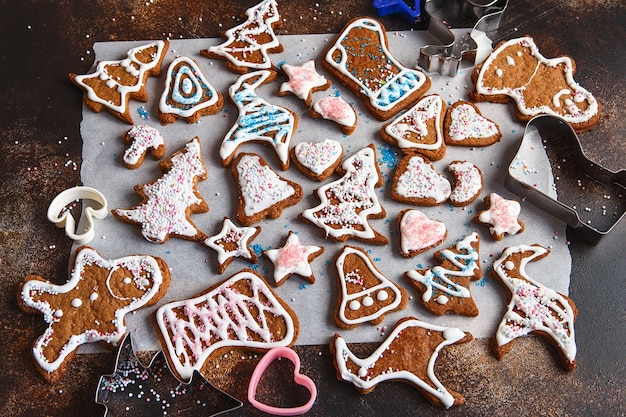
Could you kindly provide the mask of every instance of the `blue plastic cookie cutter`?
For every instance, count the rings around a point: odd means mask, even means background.
[[[421,20],[421,15],[423,0],[414,0],[412,6],[404,0],[374,0],[373,5],[377,10],[378,16],[385,16],[393,14],[400,14],[405,20],[411,24],[415,24]]]

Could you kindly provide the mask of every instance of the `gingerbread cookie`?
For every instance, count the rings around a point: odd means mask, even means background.
[[[447,238],[447,229],[444,223],[438,220],[431,220],[425,214],[420,211],[412,209],[404,209],[398,215],[398,221],[400,236],[400,253],[405,257],[413,257],[434,247],[442,243]]]
[[[370,145],[345,160],[341,166],[344,174],[342,178],[320,187],[316,192],[321,201],[320,205],[306,210],[298,216],[302,220],[313,224],[325,230],[326,237],[338,241],[345,241],[352,237],[374,244],[384,245],[388,242],[387,238],[376,231],[369,225],[368,218],[384,218],[386,214],[384,208],[379,204],[375,189],[384,183],[376,159],[375,146]]]
[[[130,113],[129,104],[130,99],[146,102],[148,98],[145,84],[149,76],[159,76],[162,62],[170,42],[164,40],[151,43],[133,48],[128,51],[126,59],[115,61],[102,61],[98,62],[95,73],[80,75],[70,73],[69,77],[72,82],[84,91],[84,104],[93,111],[98,113],[105,109],[121,120],[129,124],[133,124],[133,119]]]
[[[156,243],[165,243],[172,236],[190,240],[202,241],[207,236],[197,228],[190,219],[190,215],[194,213],[203,213],[208,211],[208,205],[197,190],[197,181],[206,179],[207,173],[202,160],[199,138],[195,137],[181,149],[160,163],[161,170],[166,173],[153,183],[135,186],[135,190],[143,199],[141,203],[129,209],[118,209],[112,210],[112,214],[120,220],[128,223],[140,225],[142,234],[148,241]]]
[[[224,138],[219,152],[224,167],[229,166],[240,145],[251,142],[265,143],[273,147],[279,158],[282,170],[289,169],[289,148],[292,135],[297,126],[298,120],[297,115],[290,110],[280,106],[270,104],[256,94],[255,90],[261,85],[274,79],[276,74],[270,71],[263,70],[246,74],[239,77],[229,90],[230,97],[238,108],[239,114],[236,122]]]
[[[164,91],[159,102],[159,119],[163,125],[175,122],[178,117],[189,123],[196,123],[201,116],[214,114],[220,111],[224,103],[223,96],[215,90],[201,72],[197,64],[193,59],[185,57],[179,57],[172,62],[168,68]]]
[[[309,112],[313,118],[330,120],[338,124],[341,132],[346,135],[352,134],[356,129],[358,117],[353,107],[340,97],[336,96],[330,96],[321,99],[315,102]]]
[[[337,276],[340,284],[340,290],[337,308],[335,314],[335,322],[340,328],[351,329],[368,322],[374,325],[382,322],[386,314],[406,308],[408,297],[405,291],[383,275],[377,268],[364,250],[350,246],[344,246],[343,250],[338,254],[336,261]]]
[[[98,342],[115,345],[122,339],[127,330],[124,321],[125,315],[140,308],[155,304],[167,291],[170,281],[170,271],[164,260],[156,257],[144,255],[134,255],[112,260],[103,259],[94,249],[87,246],[82,246],[76,249],[74,265],[69,279],[64,285],[55,285],[38,276],[28,276],[20,286],[18,293],[18,303],[23,310],[30,313],[42,313],[48,326],[42,335],[35,341],[32,351],[39,372],[50,382],[58,382],[65,373],[68,365],[75,355],[79,346],[88,343]]]
[[[318,181],[324,181],[333,174],[341,162],[344,152],[343,148],[340,142],[330,139],[326,139],[322,142],[311,142],[307,141],[299,143],[291,149],[291,159],[295,167],[311,179]]]
[[[233,164],[232,173],[238,188],[239,202],[236,215],[239,222],[245,226],[249,226],[262,220],[267,217],[274,219],[280,217],[284,208],[294,205],[302,199],[302,187],[296,183],[279,176],[260,156],[250,153],[239,153]]]
[[[424,97],[411,108],[391,122],[381,127],[380,134],[383,140],[393,145],[400,147],[403,152],[410,155],[420,154],[431,160],[438,160],[444,158],[446,150],[443,134],[443,125],[446,106],[439,95],[435,94]]]
[[[201,371],[205,362],[213,355],[237,347],[244,347],[250,349],[264,350],[280,346],[290,346],[295,344],[299,331],[299,321],[295,313],[269,286],[263,279],[252,270],[245,269],[193,298],[169,303],[159,308],[156,313],[156,320],[163,349],[172,371],[179,379],[189,380],[195,371]]]
[[[297,234],[289,230],[289,234],[285,245],[277,249],[270,249],[263,251],[263,255],[274,264],[274,280],[277,287],[281,285],[293,274],[299,275],[311,284],[315,282],[315,277],[311,269],[310,263],[324,252],[324,248],[319,246],[305,246],[301,244]]]
[[[573,370],[576,365],[576,350],[574,324],[577,314],[576,304],[568,297],[542,285],[528,276],[525,270],[527,263],[544,258],[549,254],[549,250],[539,245],[522,245],[506,248],[498,259],[494,261],[492,273],[508,290],[508,307],[498,327],[492,345],[495,355],[500,359],[509,352],[515,339],[534,333],[542,336],[558,349],[564,367],[569,371]]]
[[[432,313],[440,316],[449,313],[473,317],[477,316],[479,312],[470,292],[470,281],[479,280],[482,276],[479,255],[479,237],[478,233],[472,233],[447,249],[435,252],[434,257],[441,262],[439,266],[423,270],[413,270],[406,272],[405,276],[413,286],[417,288],[422,294],[421,301],[423,306]]]
[[[252,263],[257,263],[257,257],[253,250],[250,248],[250,244],[261,231],[261,227],[237,227],[229,218],[225,217],[223,222],[223,226],[219,234],[204,239],[204,244],[217,252],[218,260],[218,273],[224,273],[228,265],[236,258],[241,258]]]
[[[315,68],[315,61],[310,60],[299,66],[294,65],[282,64],[281,69],[287,77],[289,81],[282,83],[278,92],[279,96],[284,96],[292,94],[304,101],[307,106],[311,106],[312,94],[317,91],[322,91],[330,88],[332,83],[323,76],[318,73]]]
[[[396,60],[389,51],[386,31],[382,24],[373,18],[365,17],[360,17],[349,21],[326,53],[322,65],[342,83],[363,99],[366,106],[375,117],[380,120],[387,120],[408,106],[424,94],[430,87],[431,83],[430,78],[420,71],[406,67]]]
[[[274,32],[274,28],[280,27],[282,23],[275,0],[264,0],[245,11],[246,21],[226,31],[223,35],[226,39],[224,43],[200,51],[201,55],[210,58],[225,60],[228,69],[239,74],[245,73],[250,70],[269,69],[274,69],[268,54],[282,52],[283,48]]]
[[[479,212],[474,218],[477,223],[488,226],[491,236],[496,240],[502,240],[505,234],[514,235],[523,232],[525,225],[518,218],[521,210],[521,206],[518,201],[505,199],[496,193],[491,193],[484,198],[485,210]]]
[[[166,147],[164,139],[159,131],[152,127],[145,125],[134,126],[124,134],[124,143],[129,146],[123,154],[123,162],[126,167],[130,169],[135,169],[142,165],[146,155],[150,151],[152,156],[156,159],[160,159],[166,154]]]
[[[578,132],[592,129],[601,117],[601,106],[594,96],[572,79],[576,68],[572,58],[565,56],[549,59],[544,57],[531,37],[526,36],[499,43],[483,63],[476,66],[472,74],[474,87],[470,94],[470,98],[475,101],[507,102],[511,100],[517,105],[517,115],[520,120],[527,121],[540,114],[548,114],[563,118]]]
[[[473,339],[471,334],[458,329],[429,324],[412,317],[407,317],[397,322],[380,346],[367,358],[360,358],[351,351],[343,337],[336,335],[329,346],[333,357],[338,379],[353,384],[363,394],[370,393],[380,382],[393,381],[403,382],[413,386],[432,404],[446,408],[465,403],[463,396],[446,388],[435,375],[435,363],[441,349],[450,345],[469,342]]]
[[[452,190],[449,198],[451,203],[455,206],[465,206],[476,200],[482,191],[483,187],[483,179],[481,170],[477,166],[470,162],[464,161],[452,161],[448,167],[449,171],[453,173],[456,179],[455,184]]]
[[[438,173],[428,159],[419,155],[407,155],[399,161],[393,176],[391,198],[399,202],[425,206],[433,206],[438,205],[446,201],[449,197],[451,193],[451,186],[449,181],[445,177]]]
[[[445,117],[443,130],[444,134],[445,143],[449,145],[458,146],[480,147],[492,145],[500,140],[501,134],[499,127],[496,123],[482,115],[479,108],[475,104],[461,100],[454,103],[448,110]]]

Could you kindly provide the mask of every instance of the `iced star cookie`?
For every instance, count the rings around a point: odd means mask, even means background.
[[[423,206],[433,206],[438,205],[446,201],[449,197],[451,193],[451,186],[449,181],[442,175],[436,172],[435,168],[428,159],[419,155],[407,155],[399,161],[393,176],[391,198],[396,201],[411,204]]]
[[[315,68],[315,61],[310,60],[299,66],[294,65],[282,64],[281,69],[289,80],[282,83],[278,92],[279,96],[284,96],[292,94],[304,101],[308,108],[311,104],[312,98],[312,94],[317,91],[322,91],[330,88],[332,83],[323,76],[318,73]]]
[[[475,104],[464,101],[456,101],[448,110],[445,115],[443,132],[446,145],[461,146],[479,147],[492,145],[500,140],[501,134],[499,127],[496,123],[482,115],[479,108]]]
[[[484,198],[485,210],[479,212],[474,218],[476,222],[482,225],[488,226],[492,237],[496,240],[502,240],[505,234],[514,235],[523,232],[525,226],[518,218],[521,210],[521,206],[518,201],[505,199],[496,193],[491,193]]]
[[[343,147],[340,142],[330,139],[326,139],[321,142],[311,142],[307,141],[299,143],[291,149],[291,159],[295,167],[308,177],[316,181],[324,181],[333,174],[341,162],[344,152]]]
[[[246,20],[240,24],[227,30],[223,35],[226,39],[223,43],[200,51],[200,54],[208,58],[225,60],[228,69],[236,73],[243,74],[250,70],[269,69],[274,69],[268,54],[282,52],[283,48],[273,30],[282,25],[276,1],[272,0],[264,0],[245,11]]]
[[[380,131],[381,138],[386,142],[399,147],[406,154],[420,154],[431,160],[438,160],[444,158],[446,150],[443,132],[443,124],[447,107],[439,95],[434,94],[424,97],[404,113],[391,122],[383,126]]]
[[[90,74],[80,75],[70,73],[69,77],[72,82],[84,91],[84,103],[91,110],[98,113],[105,109],[121,120],[129,124],[134,124],[130,113],[129,104],[130,99],[146,102],[148,98],[145,84],[149,76],[159,76],[162,62],[170,42],[165,41],[157,41],[130,49],[127,54],[127,58],[115,61],[101,61],[97,63],[96,71]]]
[[[151,155],[156,159],[160,159],[166,154],[166,145],[164,139],[159,131],[155,128],[145,125],[133,126],[130,130],[126,132],[123,139],[125,144],[129,146],[124,153],[122,158],[125,166],[130,169],[135,169],[142,165],[146,155],[150,151]]]
[[[324,230],[326,237],[338,241],[345,241],[352,237],[369,243],[383,245],[387,243],[388,239],[372,228],[369,223],[369,218],[384,218],[386,214],[377,197],[375,189],[384,183],[377,163],[374,145],[364,148],[345,160],[340,168],[344,174],[342,178],[322,186],[316,192],[321,201],[318,206],[306,210],[299,215],[300,220],[316,225]]]
[[[550,59],[543,57],[532,37],[524,36],[499,43],[484,62],[475,67],[472,76],[474,87],[470,94],[470,98],[475,101],[507,102],[511,100],[517,105],[517,117],[524,122],[540,114],[548,114],[563,118],[578,132],[592,129],[601,117],[601,106],[594,96],[575,81],[573,77],[576,68],[572,58],[565,56]]]
[[[449,171],[455,175],[455,184],[452,190],[449,198],[451,203],[455,206],[465,206],[471,203],[477,199],[482,191],[483,187],[483,180],[482,173],[478,167],[471,162],[463,161],[452,161],[448,167]]]
[[[125,315],[140,308],[155,304],[166,292],[170,282],[170,271],[164,260],[149,255],[133,255],[111,260],[103,259],[93,248],[82,246],[76,249],[74,264],[69,280],[65,284],[55,285],[38,276],[28,276],[20,286],[18,293],[18,303],[23,310],[30,313],[42,313],[48,325],[45,331],[34,343],[32,353],[39,371],[48,382],[58,382],[65,373],[68,365],[75,355],[79,346],[88,343],[98,342],[115,345],[122,339],[127,330],[124,320]]]
[[[429,219],[425,214],[418,210],[410,209],[404,209],[398,215],[398,223],[400,235],[400,253],[405,257],[413,257],[417,255],[441,244],[447,237],[447,229],[444,223],[438,220]]]
[[[408,297],[404,289],[398,286],[386,277],[378,270],[369,256],[363,249],[346,245],[338,255],[335,264],[340,287],[340,291],[335,314],[335,322],[340,328],[351,329],[368,322],[373,325],[381,323],[386,314],[406,308]]]
[[[173,123],[178,118],[182,119],[189,123],[195,123],[203,116],[218,113],[224,105],[223,96],[215,90],[202,73],[196,62],[192,59],[187,57],[178,57],[168,67],[164,90],[159,102],[159,119],[163,125]]]
[[[368,109],[378,120],[387,120],[404,109],[424,94],[430,87],[431,83],[430,78],[420,71],[406,67],[394,58],[389,50],[387,37],[385,29],[379,21],[368,17],[359,17],[349,21],[326,52],[322,63],[323,67],[361,98]]]
[[[235,258],[241,258],[255,264],[258,258],[250,246],[255,237],[261,232],[261,227],[237,227],[229,218],[225,217],[221,231],[216,235],[206,238],[203,243],[217,252],[218,264],[218,271],[221,275]]]
[[[435,373],[435,364],[441,349],[450,345],[469,342],[473,339],[471,334],[455,328],[433,325],[419,320],[413,317],[407,317],[399,320],[378,348],[368,358],[361,358],[355,355],[348,346],[344,338],[336,334],[329,347],[333,357],[338,379],[352,384],[363,394],[369,394],[380,382],[397,381],[412,385],[432,404],[440,407],[447,408],[465,403],[462,395],[448,389],[440,382]]]
[[[294,205],[302,199],[302,187],[298,184],[279,176],[259,155],[248,153],[240,153],[233,162],[232,173],[238,188],[238,206],[236,215],[239,222],[245,226],[249,226],[262,220],[267,217],[274,219],[280,217],[284,208]]]
[[[268,350],[275,347],[295,345],[300,327],[297,315],[269,286],[261,277],[252,270],[245,269],[192,298],[168,303],[159,308],[156,313],[156,319],[160,340],[172,371],[181,380],[189,380],[195,371],[200,372],[208,358],[236,347],[258,350]]]
[[[207,179],[207,173],[202,160],[199,138],[195,137],[182,148],[160,163],[160,167],[164,175],[152,183],[135,186],[135,190],[142,198],[142,202],[129,209],[116,209],[111,211],[114,216],[124,222],[141,226],[141,233],[149,241],[155,243],[165,243],[172,236],[190,240],[201,241],[207,236],[197,228],[190,219],[191,214],[207,212],[209,208],[197,189],[197,181]]]
[[[434,257],[442,263],[430,269],[408,271],[404,274],[408,280],[421,294],[421,303],[429,311],[439,316],[450,313],[473,317],[477,316],[479,312],[470,292],[470,282],[482,278],[479,254],[479,247],[480,239],[478,233],[472,233],[447,249],[435,252]]]
[[[501,255],[493,264],[492,275],[502,283],[508,290],[508,307],[499,325],[492,343],[493,351],[499,360],[511,350],[512,343],[515,339],[535,333],[543,337],[558,349],[564,367],[569,371],[575,369],[577,348],[575,341],[574,323],[577,315],[577,309],[575,304],[570,298],[551,289],[546,287],[527,275],[525,268],[528,263],[541,259],[549,254],[549,250],[539,245],[522,245],[506,248]]]
[[[240,76],[235,83],[229,89],[230,97],[237,107],[239,114],[236,122],[223,139],[219,153],[224,167],[229,166],[240,145],[251,142],[263,143],[273,147],[279,158],[282,170],[287,170],[290,164],[289,155],[290,141],[298,123],[297,115],[290,110],[280,106],[270,104],[256,94],[255,90],[261,85],[274,79],[277,74],[269,71],[257,71]]]
[[[319,246],[306,246],[302,245],[297,234],[290,230],[286,242],[282,247],[275,249],[270,249],[263,251],[263,255],[274,264],[274,271],[273,276],[277,287],[281,285],[293,274],[299,275],[311,284],[315,282],[315,277],[311,268],[310,263],[324,252],[324,248]]]
[[[332,121],[338,125],[341,132],[346,135],[352,134],[356,129],[358,117],[356,112],[352,106],[340,97],[336,96],[329,96],[316,101],[311,108],[309,112],[312,117],[318,119],[324,119]]]

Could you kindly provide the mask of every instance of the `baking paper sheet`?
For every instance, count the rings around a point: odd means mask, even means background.
[[[354,330],[342,330],[335,325],[333,317],[339,289],[333,260],[344,244],[325,239],[322,230],[297,219],[299,213],[318,204],[320,199],[312,192],[322,184],[308,179],[292,166],[288,171],[280,171],[277,155],[271,147],[257,144],[243,145],[238,151],[258,153],[281,175],[302,185],[305,195],[300,203],[285,210],[279,219],[261,221],[262,233],[252,242],[257,251],[283,246],[289,230],[297,232],[303,245],[323,245],[326,252],[311,263],[317,281],[311,285],[294,275],[275,291],[296,311],[300,321],[300,333],[297,344],[326,344],[337,331],[349,342],[381,342],[386,327],[391,327],[400,318],[411,315],[432,323],[461,328],[479,338],[492,337],[505,309],[507,296],[503,287],[491,278],[490,267],[505,246],[538,243],[551,248],[552,255],[527,268],[530,275],[543,284],[563,293],[568,293],[571,260],[565,237],[565,225],[528,203],[522,202],[521,218],[527,229],[521,234],[494,241],[486,228],[475,223],[472,218],[483,206],[482,199],[487,193],[496,192],[507,198],[518,198],[504,188],[504,178],[523,134],[524,126],[514,120],[514,110],[510,105],[479,103],[482,114],[498,123],[503,135],[500,142],[485,148],[448,147],[445,158],[434,163],[437,171],[455,182],[446,167],[453,160],[467,160],[476,164],[484,174],[484,189],[480,198],[465,208],[455,208],[447,203],[437,207],[418,207],[397,203],[390,199],[390,183],[400,151],[382,142],[378,132],[383,123],[370,116],[360,100],[321,68],[320,59],[335,34],[279,36],[285,52],[271,55],[272,62],[298,65],[314,58],[318,71],[334,82],[332,89],[315,93],[312,100],[337,94],[353,105],[359,114],[356,133],[345,137],[333,122],[312,119],[304,102],[292,96],[277,96],[282,78],[258,89],[257,93],[267,101],[292,109],[300,118],[291,143],[335,139],[343,143],[346,158],[371,143],[375,144],[380,167],[386,182],[376,193],[387,213],[387,219],[370,220],[371,226],[389,238],[391,244],[384,246],[368,245],[352,239],[346,243],[364,248],[384,275],[406,289],[411,298],[405,310],[389,314],[381,325],[364,324]],[[239,111],[228,99],[221,113],[201,118],[200,123],[188,124],[182,120],[162,127],[157,114],[158,101],[164,88],[166,68],[172,60],[181,55],[193,58],[211,84],[227,98],[228,88],[238,76],[228,71],[223,61],[206,59],[199,54],[199,50],[221,43],[221,39],[171,40],[160,77],[149,79],[147,85],[149,99],[147,103],[131,102],[134,124],[147,124],[159,129],[166,141],[168,156],[195,136],[200,137],[203,158],[208,171],[208,179],[198,183],[198,189],[209,205],[209,213],[192,215],[193,222],[210,237],[220,232],[224,215],[234,220],[238,194],[230,169],[223,168],[217,154],[223,137],[235,122]],[[419,301],[420,294],[402,277],[405,271],[438,265],[431,250],[409,260],[399,254],[397,215],[403,208],[417,208],[431,218],[444,221],[448,229],[448,239],[434,250],[443,249],[475,230],[481,237],[480,257],[484,278],[471,284],[471,291],[480,311],[479,317],[471,318],[452,315],[437,317],[423,309]],[[223,274],[217,274],[217,253],[202,244],[174,238],[161,245],[148,242],[142,237],[139,226],[123,223],[111,216],[96,223],[96,236],[90,244],[105,258],[116,258],[131,254],[149,254],[164,258],[171,268],[172,280],[169,291],[157,305],[128,315],[127,324],[137,350],[160,350],[153,320],[154,311],[165,303],[194,296],[246,267],[253,267],[273,285],[273,265],[261,256],[256,266],[236,258]],[[83,144],[82,180],[85,185],[95,187],[105,195],[111,208],[129,208],[142,201],[132,187],[154,181],[161,176],[157,161],[148,156],[139,170],[128,170],[120,161],[124,151],[123,134],[131,128],[106,112],[97,114],[84,107],[81,129]],[[416,67],[420,46],[431,42],[426,31],[388,32],[390,52],[407,67]],[[431,73],[433,85],[428,94],[439,93],[448,105],[460,99],[469,99],[471,67],[467,66],[454,78]],[[106,42],[94,44],[96,60],[121,60],[131,48],[148,42]],[[532,153],[532,160],[520,161],[526,167],[547,169],[545,178],[549,178],[549,163],[538,153]],[[148,113],[149,119],[142,119],[137,111],[140,107]],[[489,43],[478,52],[483,55],[489,52]],[[95,351],[93,346],[84,346],[80,352]],[[326,182],[340,178],[335,175]]]

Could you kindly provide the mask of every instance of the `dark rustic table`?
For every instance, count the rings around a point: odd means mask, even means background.
[[[105,409],[93,401],[99,375],[113,372],[115,354],[80,355],[73,361],[61,383],[49,386],[37,373],[30,357],[30,345],[45,327],[41,316],[21,313],[16,302],[17,284],[31,272],[61,283],[65,279],[71,242],[45,218],[48,204],[58,192],[80,183],[81,147],[80,126],[82,93],[67,80],[68,72],[87,73],[93,63],[92,44],[97,41],[215,37],[256,0],[236,2],[153,0],[117,0],[96,2],[0,1],[0,249],[1,366],[0,379],[0,416],[71,416],[102,415]],[[626,222],[620,224],[595,247],[568,230],[573,265],[570,294],[580,308],[577,324],[578,368],[569,374],[562,370],[552,349],[536,338],[520,339],[505,362],[498,363],[489,351],[487,340],[472,340],[470,349],[447,348],[437,371],[442,382],[465,395],[466,405],[444,411],[431,406],[412,387],[402,384],[382,384],[368,396],[361,396],[353,387],[337,381],[327,346],[297,347],[305,370],[319,385],[319,399],[310,414],[329,415],[417,415],[614,416],[626,414],[626,313],[624,301]],[[619,1],[511,0],[495,39],[505,39],[524,34],[533,35],[545,57],[571,55],[577,63],[576,80],[594,93],[603,106],[603,118],[595,129],[580,135],[589,157],[614,170],[626,167],[626,97],[626,3]],[[280,9],[284,23],[278,34],[337,33],[349,18],[376,13],[369,0],[301,2],[281,2]],[[255,362],[250,360],[235,373],[212,382],[241,399],[245,398],[247,380]],[[398,16],[381,18],[388,30],[403,30],[412,27]],[[245,414],[256,414],[246,403]],[[365,353],[374,346],[362,346]]]

